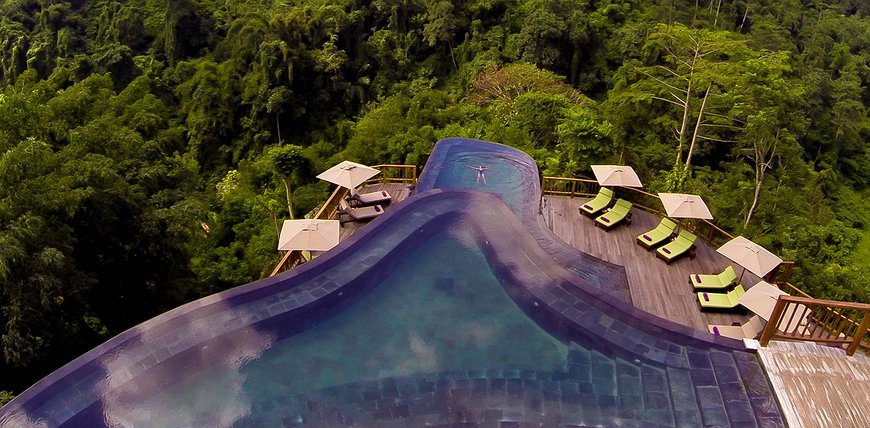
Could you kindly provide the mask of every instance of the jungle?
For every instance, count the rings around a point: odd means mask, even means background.
[[[591,163],[622,163],[634,166],[650,190],[704,194],[721,228],[753,239],[796,265],[791,281],[816,298],[870,302],[870,152],[866,146],[870,133],[870,3],[863,0],[177,0],[5,0],[0,7],[0,389],[0,403],[87,350],[134,325],[180,304],[266,276],[280,258],[276,248],[279,221],[308,213],[327,197],[331,188],[313,176],[341,160],[423,165],[436,140],[457,135],[509,144],[532,155],[545,175],[589,178]]]

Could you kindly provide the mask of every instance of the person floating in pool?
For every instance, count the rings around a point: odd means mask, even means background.
[[[470,166],[468,167],[477,171],[477,184],[480,184],[481,182],[485,185],[486,184],[485,171],[489,169],[489,167],[484,167],[486,166],[478,165],[480,166],[472,167]]]

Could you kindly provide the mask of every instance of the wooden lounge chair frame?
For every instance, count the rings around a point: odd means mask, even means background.
[[[677,226],[675,222],[668,218],[664,217],[657,226],[653,229],[637,236],[637,244],[640,245],[648,250],[652,249],[662,244],[672,237]]]
[[[373,205],[390,203],[392,199],[391,195],[385,190],[373,192],[353,194],[347,198],[348,204],[351,208],[356,208]]]
[[[731,291],[727,293],[720,293],[698,292],[697,294],[698,300],[702,310],[727,310],[742,309],[739,303],[740,297],[745,294],[745,290],[742,285],[738,285]]]
[[[631,203],[623,199],[619,198],[612,208],[608,209],[605,213],[599,216],[595,220],[596,227],[601,227],[606,230],[624,221],[627,223],[631,223],[631,213],[630,211],[633,206]]]
[[[591,200],[581,205],[579,209],[581,213],[585,213],[586,215],[593,216],[597,214],[609,206],[613,200],[614,192],[610,189],[601,186],[597,195]]]
[[[737,282],[738,278],[732,266],[728,265],[721,273],[713,275],[705,274],[689,274],[689,281],[696,290],[716,290],[728,288],[728,287]]]
[[[684,254],[689,254],[690,258],[694,259],[696,246],[693,244],[697,239],[697,237],[686,229],[682,229],[676,237],[669,243],[661,247],[656,250],[656,257],[660,258],[669,264]]]
[[[339,205],[339,209],[337,212],[339,215],[339,220],[342,222],[352,221],[341,219],[341,215],[344,214],[348,215],[352,220],[361,221],[365,221],[381,215],[385,212],[381,205],[377,205],[355,208],[348,206],[346,202],[342,200]]]

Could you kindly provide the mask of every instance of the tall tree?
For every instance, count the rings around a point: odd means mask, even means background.
[[[634,60],[628,62],[617,72],[616,85],[609,101],[620,109],[631,103],[647,102],[653,100],[671,107],[660,112],[657,122],[670,125],[676,142],[675,160],[667,181],[669,190],[679,189],[690,173],[693,157],[700,141],[734,142],[720,137],[721,131],[734,127],[729,118],[723,114],[728,105],[727,101],[737,84],[735,77],[739,74],[741,63],[761,54],[750,49],[740,37],[730,32],[698,29],[690,29],[680,24],[669,25],[659,24],[648,37],[645,46],[648,59],[646,63]]]
[[[288,212],[290,219],[294,219],[293,207],[291,197],[291,181],[294,174],[301,175],[309,166],[309,160],[304,156],[302,147],[295,145],[286,145],[284,146],[276,146],[271,149],[268,154],[272,159],[275,170],[279,176],[284,187],[286,198]]]

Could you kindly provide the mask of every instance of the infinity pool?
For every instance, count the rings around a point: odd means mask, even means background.
[[[619,269],[565,247],[542,229],[536,215],[539,192],[537,170],[528,156],[506,147],[473,140],[451,139],[439,142],[418,184],[419,194],[393,208],[327,254],[284,274],[193,302],[133,328],[61,368],[0,409],[0,427],[171,427],[420,426],[431,424],[519,424],[617,426],[782,425],[779,411],[755,357],[711,336],[696,333],[636,310],[618,297]],[[485,183],[478,179],[474,166],[485,165]]]

